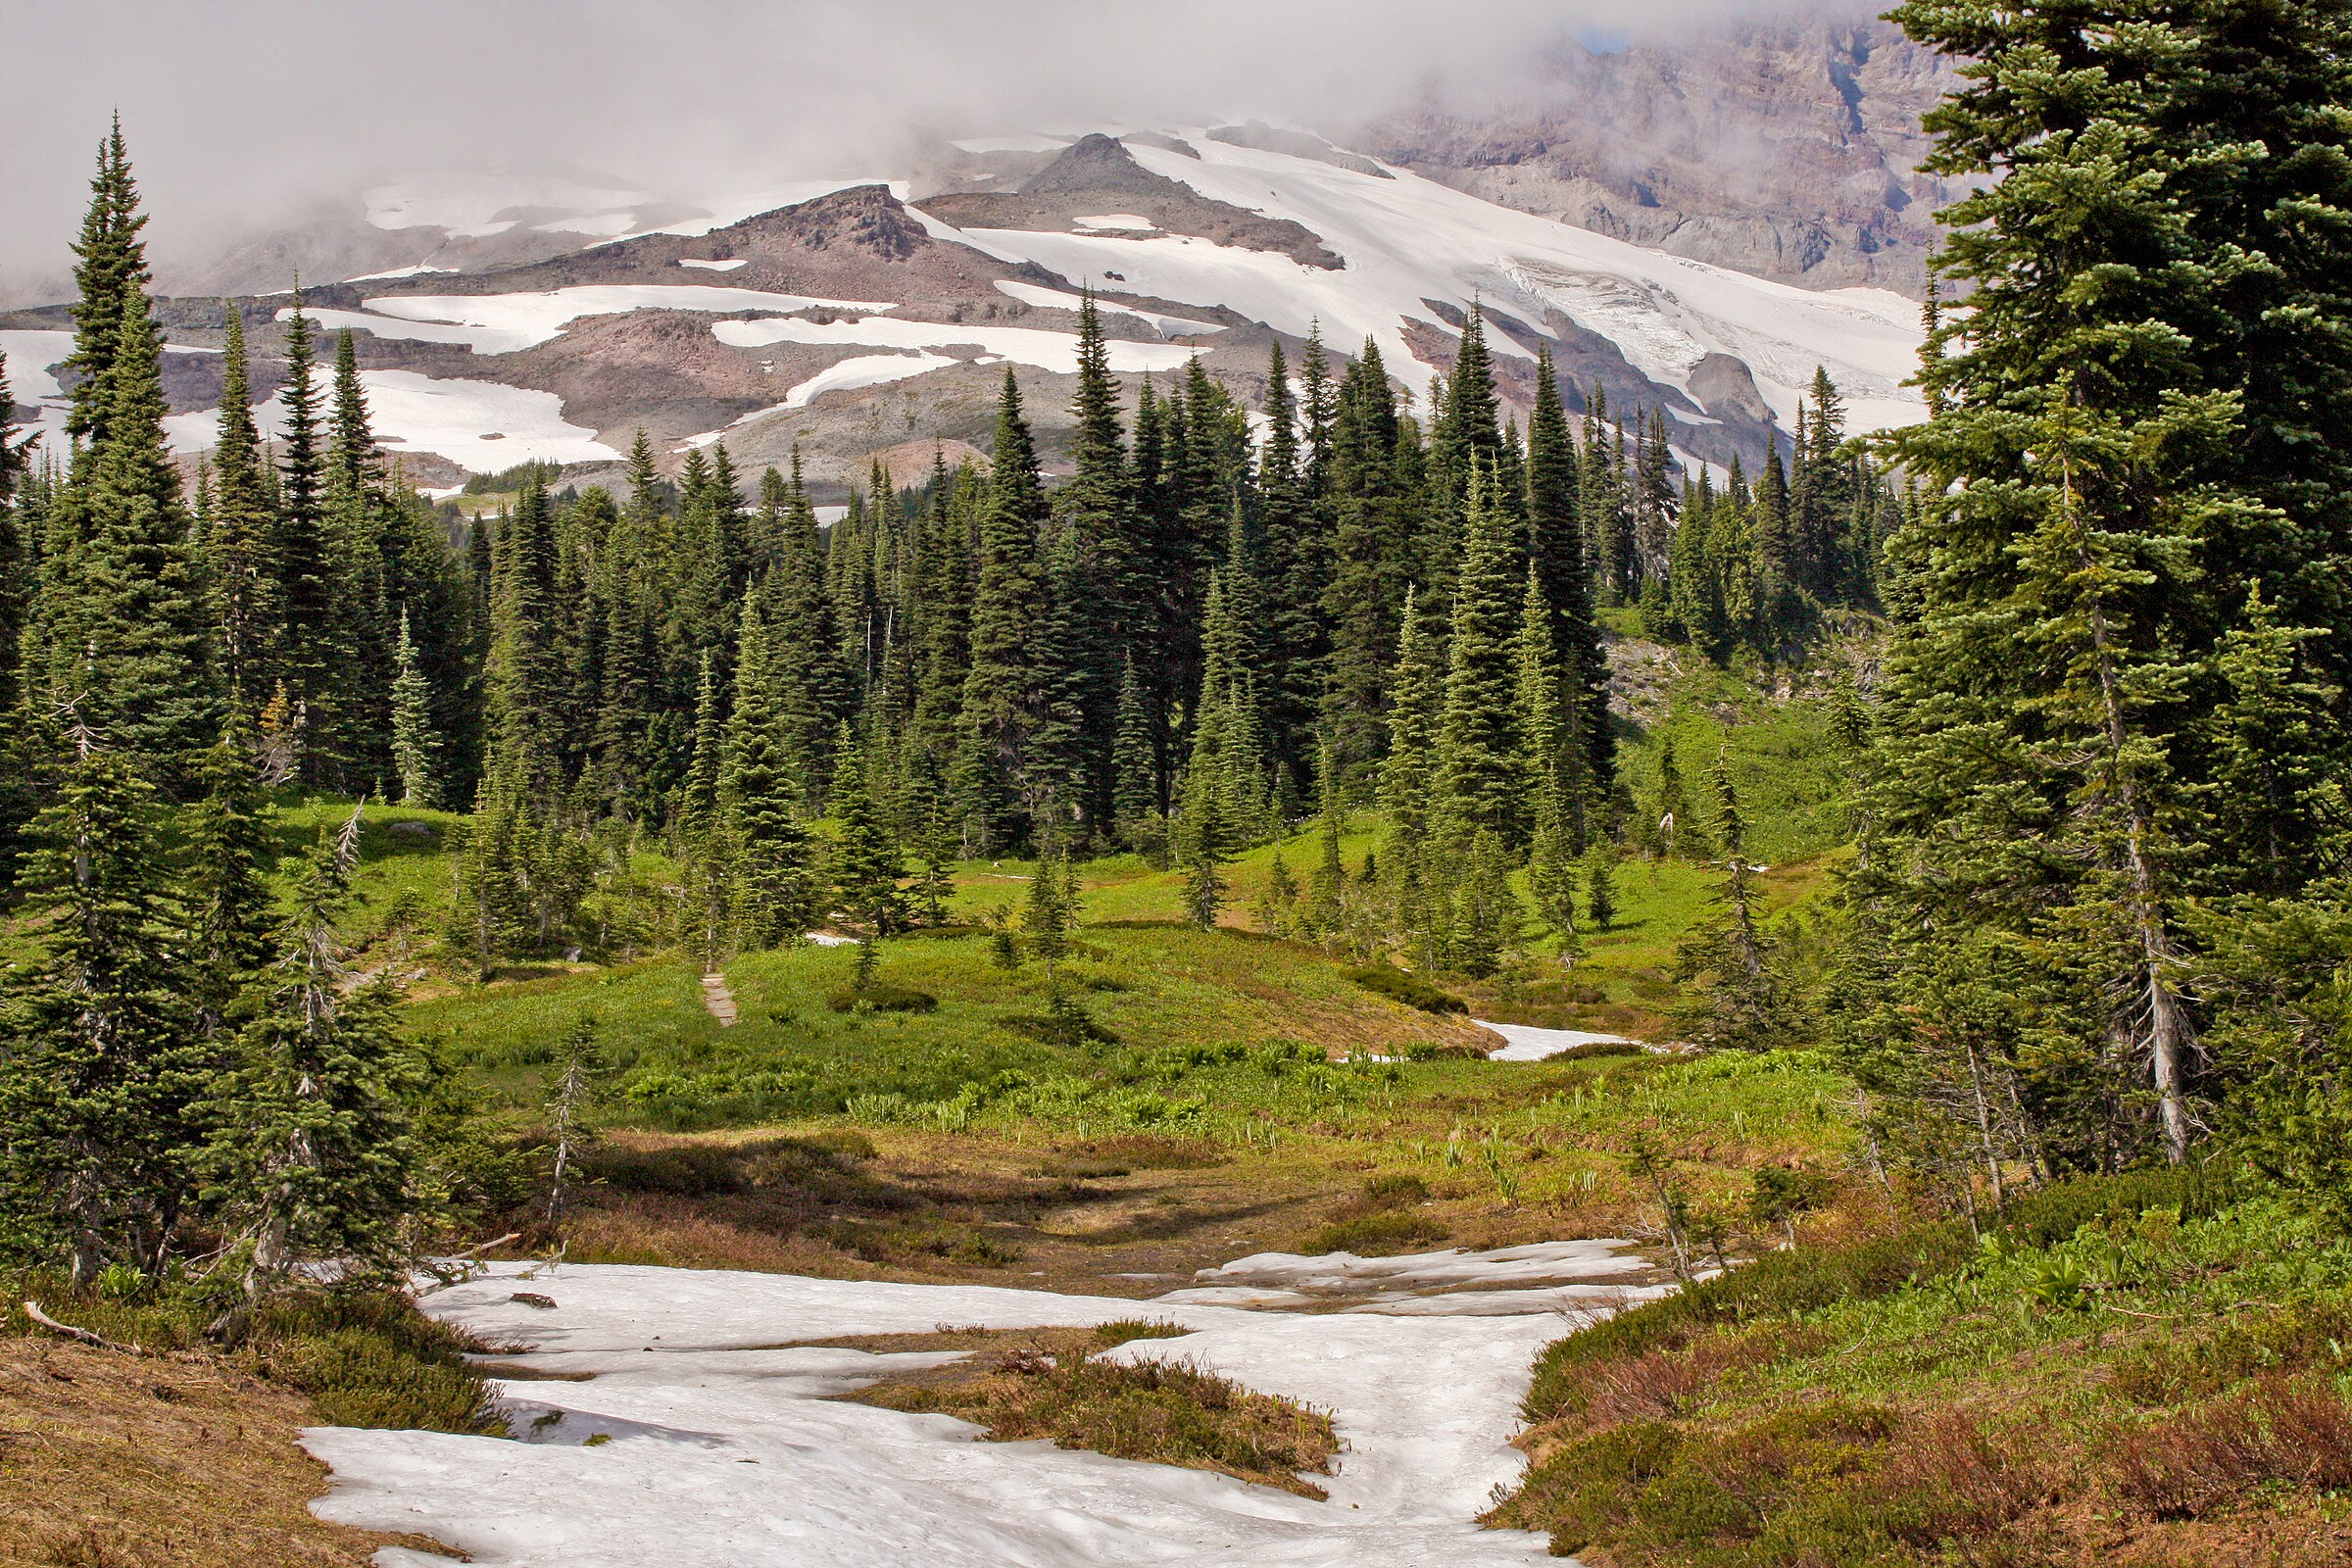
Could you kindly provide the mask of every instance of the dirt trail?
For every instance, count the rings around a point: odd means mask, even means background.
[[[713,973],[702,977],[703,998],[705,1006],[723,1028],[737,1023],[738,1015],[736,1002],[722,975]]]

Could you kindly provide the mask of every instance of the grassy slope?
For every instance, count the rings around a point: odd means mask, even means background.
[[[1958,1221],[1855,1241],[1818,1235],[1807,1249],[1552,1347],[1529,1400],[1532,1470],[1495,1521],[1552,1532],[1554,1547],[1626,1568],[1840,1568],[1847,1564],[2270,1564],[2290,1568],[2347,1561],[2352,1541],[2352,1243],[2259,1197],[2225,1204],[2160,1177],[2083,1184],[2024,1197],[1996,1240],[1976,1248]]]

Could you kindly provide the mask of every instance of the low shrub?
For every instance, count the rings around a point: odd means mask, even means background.
[[[1397,1209],[1428,1201],[1431,1196],[1427,1186],[1420,1177],[1407,1172],[1388,1172],[1367,1178],[1362,1185],[1360,1201],[1369,1210]]]
[[[1566,1061],[1628,1056],[1647,1055],[1647,1049],[1639,1042],[1627,1040],[1603,1040],[1583,1043],[1554,1054],[1547,1059],[1551,1061]]]
[[[1672,1295],[1616,1315],[1550,1345],[1541,1357],[1523,1409],[1531,1420],[1544,1421],[1573,1409],[1581,1381],[1573,1375],[1578,1367],[1603,1360],[1681,1348],[1705,1329],[1814,1310],[1839,1300],[1878,1298],[1917,1279],[1954,1269],[1976,1254],[1965,1227],[1937,1221],[1841,1247],[1778,1250]]]
[[[1360,987],[1416,1009],[1437,1014],[1467,1014],[1467,1004],[1462,999],[1439,988],[1420,975],[1385,964],[1373,964],[1347,968],[1343,972],[1345,977]]]
[[[1393,1255],[1411,1251],[1446,1239],[1450,1232],[1435,1218],[1422,1214],[1386,1210],[1345,1217],[1324,1227],[1306,1244],[1309,1254],[1346,1251],[1361,1256]]]
[[[2163,1419],[2124,1441],[2115,1454],[2113,1488],[2121,1497],[2161,1519],[2197,1518],[2243,1499],[2254,1488],[2274,1480],[2328,1492],[2352,1486],[2352,1408],[2336,1391],[2321,1381],[2272,1373],[2238,1393]]]
[[[826,998],[826,1005],[834,1012],[848,1013],[862,1008],[876,1012],[929,1013],[939,1006],[936,997],[918,990],[877,983],[860,990],[850,988],[831,992]]]

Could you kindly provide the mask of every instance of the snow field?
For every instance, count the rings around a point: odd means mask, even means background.
[[[363,303],[370,314],[406,321],[468,327],[493,336],[483,340],[521,348],[550,340],[580,317],[654,310],[722,313],[762,310],[785,312],[823,308],[863,313],[893,311],[894,303],[846,301],[711,285],[687,284],[578,285],[551,291],[492,295],[392,296],[369,298]],[[483,353],[512,352],[511,346],[477,347]],[[351,324],[367,325],[364,318]]]
[[[1264,1568],[1493,1568],[1546,1560],[1542,1537],[1477,1529],[1474,1517],[1522,1462],[1507,1443],[1536,1352],[1568,1326],[1544,1290],[1516,1291],[1522,1309],[1494,1315],[1307,1314],[965,1286],[928,1286],[623,1266],[568,1266],[550,1274],[502,1263],[486,1277],[424,1298],[424,1309],[495,1342],[526,1345],[521,1364],[593,1380],[504,1383],[526,1441],[315,1428],[305,1441],[336,1473],[320,1515],[367,1528],[423,1531],[500,1568],[631,1568],[689,1559],[746,1568],[847,1568],[920,1562],[928,1568],[1104,1568],[1161,1564]],[[1260,1390],[1331,1409],[1346,1444],[1322,1503],[1202,1472],[1023,1444],[981,1443],[968,1423],[827,1400],[866,1380],[946,1357],[779,1346],[798,1341],[970,1325],[1009,1328],[1095,1323],[1136,1317],[1174,1321],[1192,1332],[1106,1351],[1119,1359],[1183,1358]],[[1406,1259],[1243,1258],[1232,1268],[1448,1285],[1641,1267],[1600,1242]],[[553,1311],[514,1303],[518,1287],[555,1298]],[[378,1561],[421,1568],[432,1559],[391,1548]]]
[[[837,363],[791,388],[782,402],[742,415],[728,424],[728,431],[775,415],[807,407],[817,396],[830,391],[859,389],[908,378],[959,363],[951,358],[918,352],[910,355],[891,354],[854,357]],[[705,432],[688,438],[677,450],[709,446],[724,438],[726,430]]]
[[[1838,381],[1857,426],[1913,422],[1925,407],[1901,382],[1915,370],[1919,333],[1916,303],[1883,288],[1808,291],[1684,260],[1492,204],[1398,169],[1386,179],[1293,155],[1242,147],[1178,130],[1201,154],[1197,160],[1138,142],[1129,149],[1141,165],[1222,202],[1302,223],[1347,261],[1340,271],[1305,267],[1286,257],[1187,238],[975,229],[967,240],[1004,261],[1031,260],[1073,279],[1117,270],[1134,292],[1232,308],[1286,332],[1301,335],[1319,318],[1327,341],[1348,347],[1368,336],[1378,341],[1393,372],[1424,391],[1433,373],[1404,347],[1405,322],[1438,320],[1427,300],[1464,305],[1475,292],[1500,313],[1535,318],[1547,306],[1613,339],[1644,374],[1679,387],[1707,352],[1732,353],[1750,365],[1765,400],[1788,424],[1817,363]],[[1502,333],[1489,333],[1498,356],[1529,357]]]
[[[1223,324],[1147,311],[1137,307],[1099,298],[1096,303],[1100,312],[1124,316],[1144,320],[1166,337],[1211,333],[1226,330]],[[1084,303],[1083,295],[1011,280],[998,279],[994,286],[1007,296],[1034,307],[1078,311]]]
[[[1579,1046],[1606,1043],[1640,1044],[1622,1036],[1575,1030],[1550,1029],[1479,1020],[1471,1020],[1479,1026],[1502,1037],[1508,1043],[1502,1048],[1489,1053],[1488,1060],[1526,1061],[1543,1060]]]
[[[496,472],[529,461],[564,463],[618,460],[622,455],[596,439],[595,431],[566,422],[558,394],[476,380],[433,377],[408,370],[368,369],[360,372],[373,429],[386,452],[435,454],[473,473]],[[163,423],[172,451],[189,455],[211,449],[218,435],[219,409],[169,416]],[[275,397],[254,407],[254,416],[265,439],[282,437],[284,405]]]
[[[37,410],[36,417],[24,427],[16,427],[19,440],[27,429],[37,429],[41,436],[39,451],[64,461],[69,450],[66,424],[71,401],[53,371],[73,353],[74,333],[52,329],[0,329],[0,356],[4,356],[12,402]],[[167,344],[163,347],[166,354],[217,354],[219,349]],[[168,435],[173,421],[166,419]]]
[[[1075,373],[1077,367],[1077,334],[1034,328],[921,321],[868,316],[864,318],[822,322],[794,318],[716,321],[711,328],[718,340],[733,347],[758,348],[780,342],[922,350],[970,346],[1020,364],[1062,373]],[[1161,371],[1180,368],[1195,351],[1183,346],[1113,341],[1106,344],[1111,370],[1119,372]]]

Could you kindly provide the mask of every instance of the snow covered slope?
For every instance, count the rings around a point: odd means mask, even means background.
[[[1198,128],[1176,132],[1197,157],[1137,141],[1128,149],[1142,167],[1216,200],[1302,223],[1347,262],[1340,271],[1307,267],[1282,256],[1177,236],[981,230],[971,242],[1004,259],[1036,262],[1071,279],[1200,305],[1224,305],[1295,336],[1320,319],[1327,340],[1343,349],[1371,336],[1396,374],[1421,388],[1434,371],[1405,341],[1408,324],[1442,325],[1435,304],[1466,305],[1473,296],[1544,335],[1553,314],[1611,342],[1649,379],[1689,394],[1690,372],[1711,353],[1743,360],[1775,416],[1788,424],[1816,366],[1826,367],[1844,392],[1857,425],[1905,423],[1922,416],[1922,404],[1901,383],[1916,368],[1918,306],[1891,291],[1865,287],[1815,293],[1678,258],[1502,207],[1398,170],[1370,174],[1316,159],[1218,141]],[[1494,343],[1501,354],[1534,357],[1506,334]]]
[[[1118,374],[1168,374],[1193,358],[1254,403],[1271,340],[1296,347],[1313,329],[1342,358],[1374,341],[1396,379],[1418,396],[1450,368],[1468,309],[1484,310],[1503,402],[1522,416],[1533,402],[1536,349],[1548,344],[1572,409],[1601,394],[1618,414],[1664,410],[1682,453],[1719,465],[1784,440],[1817,366],[1838,380],[1856,429],[1909,422],[1925,412],[1908,387],[1920,333],[1914,304],[1883,288],[1807,291],[1642,247],[1502,206],[1291,131],[1174,130],[1034,140],[982,155],[936,196],[912,196],[909,182],[824,183],[725,200],[680,216],[641,192],[573,180],[381,189],[371,193],[370,222],[386,234],[569,234],[568,250],[520,265],[447,270],[434,258],[312,292],[306,302],[321,327],[354,331],[387,444],[417,456],[420,478],[504,468],[527,457],[602,464],[641,427],[671,454],[721,439],[750,470],[806,447],[814,478],[859,475],[871,456],[940,439],[983,446],[1000,365],[1018,367],[1049,456],[1055,450],[1075,367],[1079,290],[1098,291]],[[58,312],[1,319],[20,395],[54,418]],[[210,425],[202,375],[179,379],[172,433],[182,451],[202,447]],[[282,295],[244,306],[266,385],[284,313]],[[179,301],[169,317],[175,344],[218,344],[215,307]]]

